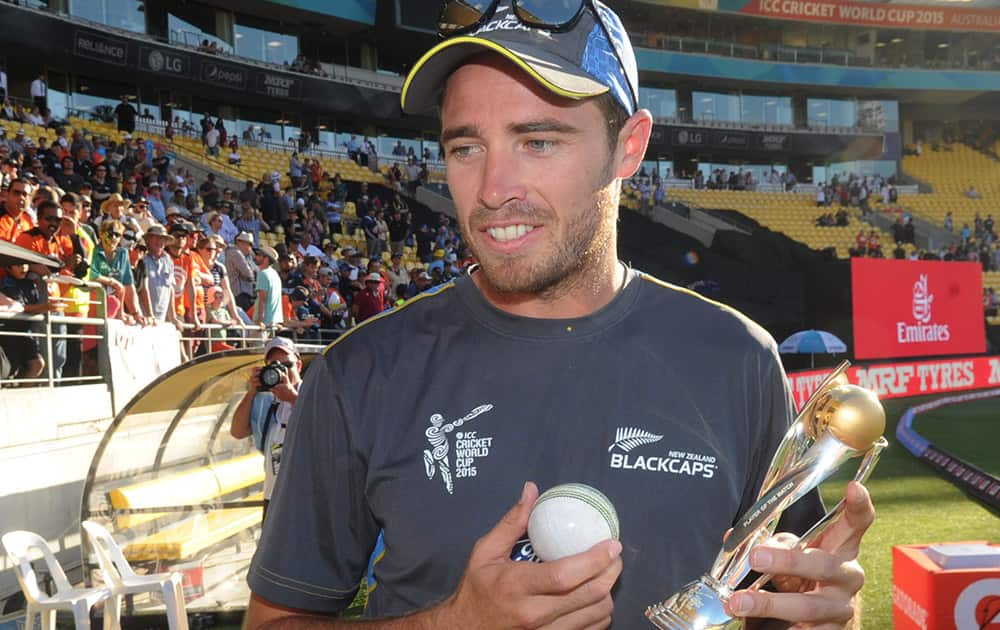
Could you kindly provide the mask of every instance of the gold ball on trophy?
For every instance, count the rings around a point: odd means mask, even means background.
[[[853,449],[863,451],[869,449],[884,433],[886,421],[884,408],[874,392],[856,385],[843,384],[829,390],[816,407],[813,428],[814,435],[818,435],[825,431],[829,431],[839,440]]]

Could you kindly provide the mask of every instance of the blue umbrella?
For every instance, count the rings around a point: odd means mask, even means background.
[[[813,355],[817,353],[837,354],[846,351],[846,344],[836,336],[828,332],[819,330],[807,330],[794,333],[782,342],[779,346],[779,352],[784,353],[811,354],[811,366],[813,363]]]

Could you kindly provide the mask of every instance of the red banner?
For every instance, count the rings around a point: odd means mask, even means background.
[[[903,28],[960,31],[1000,31],[1000,11],[992,9],[893,4],[824,0],[750,0],[739,12],[773,18],[830,23],[871,26],[882,28]]]
[[[959,391],[981,389],[1000,386],[1000,356],[966,358],[956,357],[932,361],[875,364],[848,368],[847,373],[849,382],[873,390],[881,399],[906,397]],[[801,407],[832,369],[789,372],[788,379],[797,407]]]
[[[982,301],[982,271],[979,263],[938,262],[853,258],[852,263],[852,289],[854,336],[854,356],[859,359],[896,357],[970,354],[985,352],[985,328]]]

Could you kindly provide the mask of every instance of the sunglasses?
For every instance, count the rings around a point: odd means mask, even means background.
[[[122,232],[111,231],[105,233],[105,236],[111,238],[120,238],[125,234]]]
[[[589,8],[614,50],[616,58],[626,79],[635,111],[639,110],[637,94],[637,86],[633,85],[624,63],[618,40],[612,36],[594,0],[510,0],[513,13],[521,24],[528,27],[559,33],[571,30],[579,20],[585,10]],[[493,17],[501,0],[447,0],[443,5],[438,21],[438,35],[446,38],[475,31]]]

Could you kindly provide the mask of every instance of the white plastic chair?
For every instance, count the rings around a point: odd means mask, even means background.
[[[114,602],[114,616],[111,630],[120,630],[120,613],[123,596],[130,594],[161,592],[165,604],[169,630],[188,630],[188,623],[182,585],[182,576],[178,573],[164,573],[145,575],[139,575],[134,572],[115,540],[105,528],[93,521],[88,520],[81,522],[95,551],[99,565],[104,576],[105,585],[109,589]]]
[[[25,630],[35,630],[35,615],[40,613],[42,630],[56,630],[56,613],[59,609],[73,612],[77,630],[90,630],[90,611],[93,605],[104,601],[104,629],[109,630],[114,614],[111,608],[113,601],[109,590],[102,588],[73,588],[45,540],[35,533],[26,531],[13,531],[2,535],[2,543],[16,569],[17,578],[27,601]],[[37,576],[31,563],[31,549],[39,550],[56,587],[56,594],[49,596],[40,588]]]

